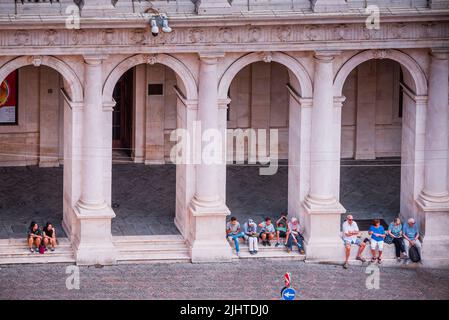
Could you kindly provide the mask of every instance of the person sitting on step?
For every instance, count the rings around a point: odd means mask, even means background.
[[[373,222],[373,226],[372,224],[369,228],[368,233],[371,237],[371,249],[372,257],[371,262],[374,263],[377,258],[378,264],[381,264],[382,260],[382,254],[384,243],[384,239],[386,236],[386,232],[384,228],[380,223],[380,219],[374,219]],[[376,247],[378,251],[378,256],[376,259]]]
[[[357,255],[356,260],[360,260],[362,263],[366,261],[361,255],[366,246],[366,242],[361,240],[361,234],[357,224],[354,220],[352,215],[348,215],[345,221],[342,226],[343,234],[343,239],[345,247],[345,261],[343,265],[343,268],[347,269],[349,265],[348,262],[350,254],[351,249],[351,245],[355,244],[359,247]]]
[[[56,246],[56,234],[55,229],[51,223],[49,222],[47,222],[43,230],[43,243],[46,248],[46,251],[49,245],[51,246],[49,250],[54,251]]]
[[[286,238],[287,232],[287,226],[288,222],[287,218],[287,214],[283,213],[281,213],[281,217],[276,221],[276,239],[277,241],[275,247],[277,247],[281,245],[280,240],[280,238],[285,238],[285,241],[288,239]],[[285,243],[284,241],[284,246],[286,246],[286,241]]]
[[[29,248],[31,253],[38,252],[39,252],[39,247],[41,243],[42,239],[42,234],[37,223],[34,221],[32,221],[29,227],[27,234],[27,239]],[[33,249],[33,248],[33,243],[35,247],[35,249]]]
[[[289,254],[292,250],[293,243],[297,246],[300,253],[301,254],[305,254],[303,241],[304,239],[302,235],[303,231],[298,219],[296,217],[292,217],[290,222],[288,223],[287,234],[286,233],[287,241],[287,251]]]
[[[252,219],[248,219],[248,220],[244,225],[243,230],[244,228],[245,239],[248,240],[249,250],[250,254],[252,255],[257,254],[258,250],[258,236],[257,225]]]
[[[266,216],[265,221],[264,221],[259,224],[259,226],[261,229],[260,233],[260,237],[264,246],[269,245],[267,246],[271,246],[271,245],[270,241],[275,238],[276,231],[274,226],[271,221],[271,218],[267,217]]]
[[[236,217],[231,217],[231,221],[227,223],[226,228],[226,235],[228,239],[229,242],[234,242],[237,256],[241,255],[240,254],[239,245],[239,238],[240,238],[244,237],[244,233],[241,231],[241,227],[239,222],[238,222]]]

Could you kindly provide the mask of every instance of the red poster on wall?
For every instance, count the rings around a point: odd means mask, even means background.
[[[0,124],[17,124],[17,112],[18,92],[17,87],[18,81],[17,70],[15,70],[6,77],[4,81],[0,85]]]

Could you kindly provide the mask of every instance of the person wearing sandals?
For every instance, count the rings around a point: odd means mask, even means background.
[[[51,246],[50,249],[52,252],[55,250],[56,244],[56,234],[55,229],[51,223],[49,222],[47,222],[43,230],[43,243],[47,251],[47,247],[50,245]]]
[[[249,251],[251,255],[257,254],[258,250],[258,239],[259,235],[257,229],[257,225],[252,219],[248,219],[248,220],[244,225],[243,229],[244,229],[245,238],[248,242],[249,247]]]
[[[395,252],[398,263],[401,259],[401,253],[405,258],[407,255],[404,246],[403,241],[402,228],[402,224],[400,218],[395,218],[390,224],[387,231],[387,236],[384,241],[389,244],[393,243],[395,246]]]
[[[27,238],[29,249],[31,253],[38,252],[39,252],[39,247],[41,243],[42,239],[42,233],[38,225],[35,221],[32,221],[29,227],[27,234]],[[33,248],[33,243],[35,247],[35,249],[33,249]]]
[[[380,265],[382,261],[382,254],[384,242],[384,238],[386,237],[386,233],[384,227],[380,224],[380,220],[378,219],[374,219],[373,222],[373,226],[372,224],[369,228],[368,233],[371,237],[371,249],[372,257],[371,262],[375,262],[377,260]],[[376,256],[376,248],[378,252],[378,255],[376,259]]]
[[[348,262],[350,254],[351,249],[351,245],[355,244],[359,247],[356,259],[362,262],[362,263],[366,261],[361,255],[366,246],[366,243],[360,239],[361,234],[357,224],[354,220],[352,215],[348,215],[345,221],[342,226],[343,234],[343,239],[345,247],[345,261],[343,265],[343,268],[347,269],[349,265]]]

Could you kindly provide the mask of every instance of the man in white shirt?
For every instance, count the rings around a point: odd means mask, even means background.
[[[359,246],[358,253],[356,259],[361,261],[362,263],[366,261],[361,255],[366,246],[366,245],[359,237],[361,234],[358,227],[356,222],[353,219],[353,215],[348,215],[346,221],[342,224],[343,235],[343,239],[345,247],[345,262],[343,266],[346,270],[348,267],[348,262],[350,254],[351,245],[354,244]]]

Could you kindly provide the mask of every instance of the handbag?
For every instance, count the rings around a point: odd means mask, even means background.
[[[392,235],[387,234],[385,238],[384,237],[384,242],[387,244],[392,244],[394,239],[392,239],[394,238],[390,236]]]

